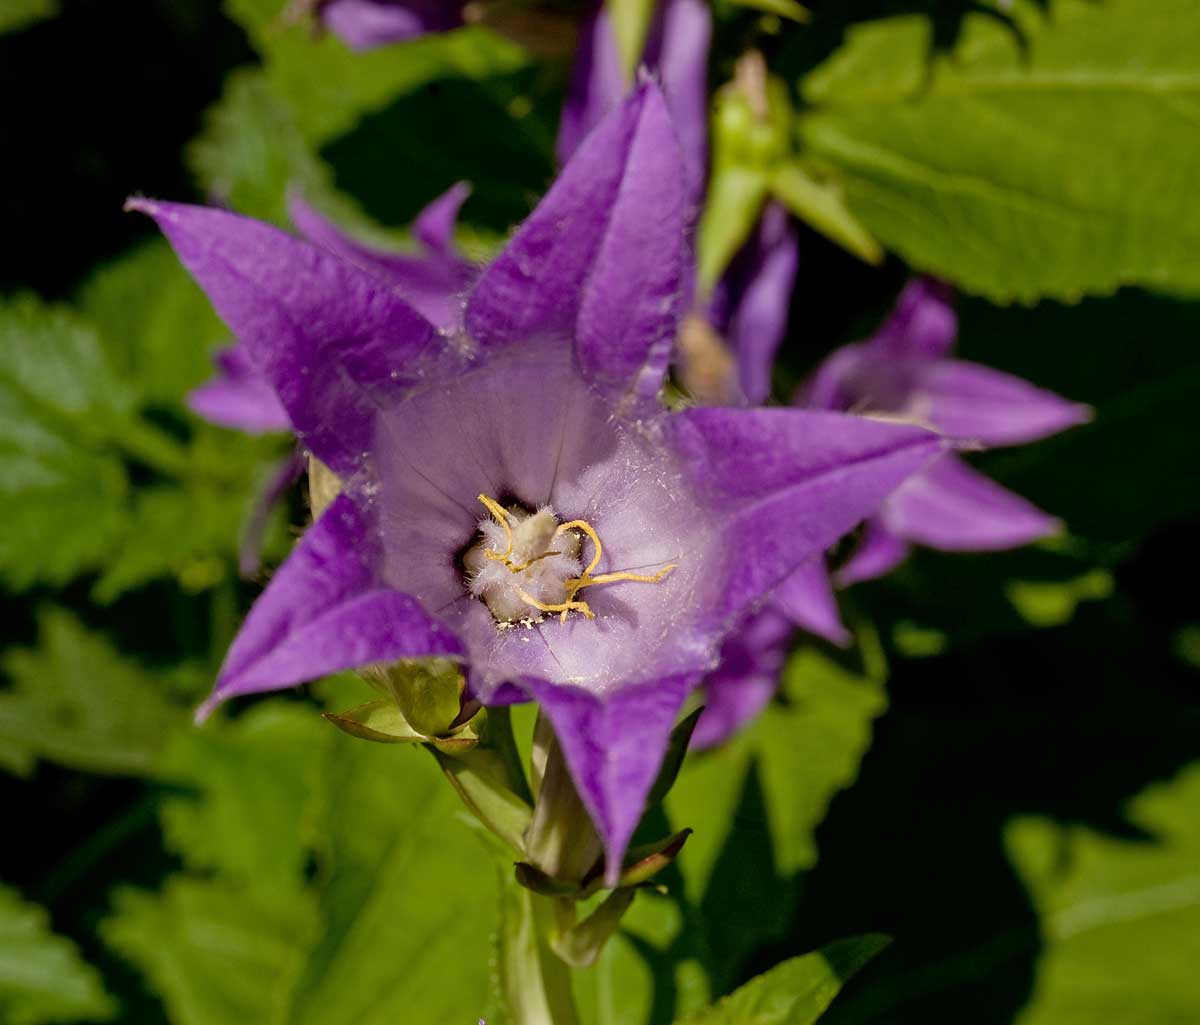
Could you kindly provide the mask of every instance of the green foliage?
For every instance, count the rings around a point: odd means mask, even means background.
[[[1200,109],[1200,23],[1189,0],[1087,2],[1083,0],[1017,1],[1010,18],[983,11],[965,15],[959,39],[948,53],[935,52],[932,20],[910,14],[853,27],[844,46],[801,83],[809,109],[799,124],[804,151],[836,171],[852,210],[874,234],[913,265],[999,301],[1078,297],[1132,283],[1194,293],[1200,289],[1200,270],[1194,256],[1200,224],[1186,184],[1200,174],[1200,146],[1194,126]]]
[[[1044,817],[1023,817],[1008,825],[1006,844],[1039,912],[1046,949],[1040,960],[1036,988],[1019,1025],[1087,1025],[1099,1021],[1116,1025],[1191,1021],[1200,1005],[1200,984],[1191,953],[1200,925],[1200,766],[1193,765],[1174,780],[1150,787],[1130,803],[1129,822],[1146,831],[1143,839],[1116,838]]]
[[[79,296],[79,309],[98,332],[113,371],[147,403],[174,406],[182,395],[211,373],[210,356],[214,348],[228,342],[228,334],[205,297],[175,257],[164,239],[156,239],[134,248],[120,258],[99,268],[84,285]]]
[[[810,647],[789,659],[780,696],[757,721],[721,749],[689,757],[665,802],[672,825],[695,829],[671,872],[659,877],[671,891],[671,901],[641,893],[624,922],[626,934],[608,945],[594,971],[579,982],[585,1020],[603,1025],[611,1021],[646,1022],[697,1010],[734,986],[745,960],[757,945],[779,939],[790,923],[797,895],[796,876],[816,863],[815,830],[835,794],[852,783],[871,736],[871,723],[886,707],[882,682],[868,673],[853,672]]]
[[[19,30],[39,21],[55,17],[59,12],[59,0],[6,0],[0,8],[0,33]]]
[[[146,671],[134,660],[121,656],[107,639],[86,629],[71,614],[54,609],[41,616],[38,647],[30,649],[13,648],[4,655],[2,666],[12,685],[0,693],[0,767],[27,776],[40,758],[79,770],[102,774],[147,775],[153,772],[160,751],[175,731],[188,720],[186,708],[171,700],[164,675]]]
[[[18,591],[39,583],[62,584],[80,575],[101,571],[93,596],[103,604],[155,578],[174,574],[191,591],[208,588],[229,575],[240,531],[255,493],[280,447],[277,440],[240,437],[196,422],[186,442],[149,420],[145,411],[168,409],[176,416],[184,392],[207,376],[210,349],[227,336],[205,299],[163,242],[139,248],[99,271],[82,290],[79,309],[48,305],[26,295],[0,304],[0,448],[5,468],[0,484],[6,527],[0,535],[0,574]],[[129,482],[134,467],[143,479],[150,470],[153,485],[134,490]]]
[[[82,960],[74,944],[51,931],[44,910],[26,902],[14,890],[0,886],[0,1016],[7,1025],[41,1025],[45,1023],[110,1020],[116,1012],[115,1004],[105,993],[99,976],[92,967]]]
[[[0,500],[5,510],[5,528],[0,534],[0,572],[18,589],[40,580],[58,584],[102,563],[124,531],[122,513],[128,485],[123,465],[107,444],[129,415],[133,397],[113,371],[94,329],[70,310],[43,306],[28,296],[0,305],[0,451],[5,469],[0,484]]]
[[[709,1009],[688,1015],[678,1025],[813,1025],[828,1007],[844,983],[887,944],[887,938],[879,936],[866,936],[839,941],[813,953],[785,961],[747,983]]]
[[[435,34],[371,52],[352,54],[335,36],[316,36],[309,25],[289,23],[281,16],[281,0],[227,0],[227,11],[246,31],[262,58],[262,68],[242,70],[229,78],[223,99],[209,112],[205,132],[191,145],[190,162],[207,190],[226,199],[241,212],[282,223],[286,222],[285,199],[289,188],[297,187],[347,219],[369,227],[356,206],[332,191],[333,176],[319,153],[322,146],[349,133],[363,118],[385,109],[392,100],[437,82],[453,85],[456,79],[482,80],[516,71],[529,60],[521,49],[480,28]],[[437,127],[443,146],[446,142],[445,110],[453,109],[456,121],[471,113],[460,105],[444,105]],[[382,170],[390,174],[390,188],[401,191],[395,175],[412,169],[393,166]],[[426,201],[454,182],[453,176],[426,192]],[[496,121],[494,116],[478,119],[478,126],[494,133]],[[454,131],[470,137],[466,124],[456,123]],[[476,152],[487,162],[487,150],[477,145]],[[420,180],[420,187],[429,190],[429,180]]]
[[[173,1023],[203,1025],[246,1020],[314,1025],[392,1023],[419,1007],[432,1021],[478,1018],[486,1004],[487,927],[480,928],[480,916],[491,917],[495,899],[491,874],[477,870],[486,852],[457,818],[457,799],[425,752],[358,742],[337,733],[309,708],[277,701],[257,707],[232,723],[219,723],[182,735],[164,762],[168,776],[184,790],[163,808],[166,839],[189,866],[157,894],[125,892],[104,931],[108,940],[146,974],[165,997]],[[196,908],[195,929],[180,930],[176,922]]]

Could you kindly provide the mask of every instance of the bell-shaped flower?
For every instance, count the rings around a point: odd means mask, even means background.
[[[957,333],[957,317],[948,287],[928,278],[916,278],[905,287],[888,319],[870,340],[842,347],[822,362],[800,400],[810,409],[845,410],[881,419],[928,426],[965,447],[988,448],[1017,445],[1039,440],[1091,419],[1092,409],[1037,387],[1018,377],[951,356]],[[860,544],[838,575],[838,583],[847,584],[884,575],[905,558],[911,543],[947,551],[987,551],[1021,546],[1057,532],[1062,523],[978,472],[958,455],[948,452],[897,490],[868,523]]]
[[[276,392],[304,446],[340,480],[341,490],[265,588],[227,656],[207,707],[232,696],[283,688],[333,671],[407,658],[440,657],[460,661],[475,697],[486,703],[536,699],[555,728],[567,766],[607,849],[609,879],[615,878],[683,702],[712,667],[727,634],[795,572],[877,508],[885,496],[943,452],[943,439],[922,427],[802,409],[696,408],[668,411],[658,397],[686,302],[688,205],[686,165],[661,91],[646,81],[596,127],[499,257],[483,270],[463,296],[461,327],[441,331],[377,275],[338,254],[225,211],[141,200],[129,204],[153,217]]]

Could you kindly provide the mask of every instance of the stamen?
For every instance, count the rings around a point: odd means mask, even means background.
[[[595,529],[586,520],[572,520],[558,526],[551,537],[557,537],[571,530],[578,530],[592,540],[594,552],[591,560],[580,576],[564,580],[565,600],[556,604],[539,601],[521,587],[515,587],[515,593],[522,602],[542,612],[560,613],[560,622],[565,622],[569,612],[578,611],[590,620],[596,618],[587,601],[574,600],[578,592],[587,587],[620,582],[658,583],[676,568],[678,564],[670,564],[652,574],[639,574],[623,571],[591,575],[603,558],[603,546]],[[492,515],[505,533],[506,547],[503,553],[488,548],[482,554],[489,560],[502,562],[513,574],[522,573],[543,559],[562,554],[560,550],[548,550],[521,564],[514,564],[511,560],[514,544],[514,537],[510,522],[510,513],[488,495],[480,494],[478,499]]]
[[[525,602],[535,608],[545,612],[560,612],[562,617],[561,621],[565,621],[566,614],[571,611],[580,611],[588,619],[596,618],[586,602],[576,602],[571,600],[556,604],[545,604],[534,598],[521,588],[517,588],[517,594]]]
[[[584,520],[573,520],[559,526],[555,532],[555,536],[571,529],[579,529],[592,540],[595,550],[592,560],[581,576],[586,579],[598,565],[601,559],[603,549],[599,538],[593,527]]]
[[[494,500],[484,494],[479,494],[478,499],[489,511],[504,530],[507,542],[506,549],[503,555],[492,550],[487,550],[483,553],[485,557],[494,561],[501,561],[507,564],[513,548],[513,537],[511,528],[508,521],[508,512]]]

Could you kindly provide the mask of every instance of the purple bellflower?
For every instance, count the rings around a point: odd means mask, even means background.
[[[905,286],[890,317],[870,339],[838,349],[820,365],[800,400],[810,409],[847,410],[882,419],[926,425],[958,443],[987,449],[1036,441],[1092,419],[1091,408],[1066,400],[1015,376],[951,356],[958,328],[949,287],[928,278],[917,278]],[[1059,531],[1062,523],[970,467],[961,457],[949,451],[897,490],[867,524],[861,543],[838,575],[838,584],[846,585],[885,574],[904,560],[912,543],[947,551],[986,551],[1018,547]]]
[[[751,238],[737,255],[710,297],[699,296],[681,325],[675,355],[679,376],[694,399],[712,405],[759,404],[769,397],[772,364],[786,331],[791,294],[798,268],[798,240],[787,211],[776,203],[768,203]],[[703,747],[720,742],[760,711],[773,695],[794,626],[843,646],[850,638],[842,623],[822,554],[795,570],[766,607],[754,610],[738,628],[730,632],[721,649],[719,667],[705,679],[706,708],[693,735],[692,746]],[[708,100],[706,78],[712,26],[709,6],[701,0],[663,0],[656,9],[643,53],[643,65],[658,78],[677,127],[687,172],[690,223],[698,217],[707,171]],[[557,142],[559,160],[566,162],[589,130],[629,92],[622,74],[616,36],[607,10],[601,7],[585,25]],[[694,293],[694,265],[689,265]]]
[[[271,580],[230,649],[206,709],[236,695],[280,689],[341,669],[429,656],[458,660],[474,696],[486,704],[535,699],[554,726],[568,769],[605,845],[611,883],[659,768],[671,728],[687,696],[714,666],[724,636],[792,574],[874,510],[887,494],[942,453],[943,439],[922,427],[802,409],[693,408],[670,413],[657,399],[686,303],[687,168],[661,91],[646,81],[595,128],[499,257],[465,290],[457,327],[440,330],[381,277],[342,255],[225,211],[138,199],[129,205],[152,216],[277,394],[304,446],[338,477],[342,489]]]
[[[430,203],[413,222],[412,233],[421,248],[415,255],[371,248],[345,235],[295,193],[288,204],[292,221],[304,238],[387,282],[432,323],[442,329],[453,329],[461,312],[459,299],[476,270],[454,247],[453,235],[458,213],[471,188],[461,181]],[[267,377],[258,371],[244,345],[236,344],[216,353],[216,377],[191,392],[186,400],[192,411],[214,424],[251,433],[292,431],[290,418]]]

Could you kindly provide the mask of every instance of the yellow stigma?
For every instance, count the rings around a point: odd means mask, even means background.
[[[587,587],[620,582],[658,583],[676,568],[676,564],[669,564],[652,574],[638,574],[624,571],[592,575],[602,559],[603,546],[595,529],[585,520],[577,519],[560,524],[553,532],[554,538],[576,529],[591,540],[594,549],[591,561],[579,576],[569,578],[563,582],[566,592],[563,602],[549,603],[539,601],[522,588],[516,587],[516,593],[522,602],[539,611],[560,614],[560,622],[565,622],[569,612],[578,611],[588,619],[594,619],[595,615],[586,601],[575,599],[578,592]],[[561,553],[555,550],[548,550],[520,564],[514,564],[511,560],[514,545],[509,512],[488,495],[481,494],[477,497],[503,530],[507,544],[503,553],[490,549],[483,552],[485,559],[500,562],[514,574],[519,574],[541,560]]]

